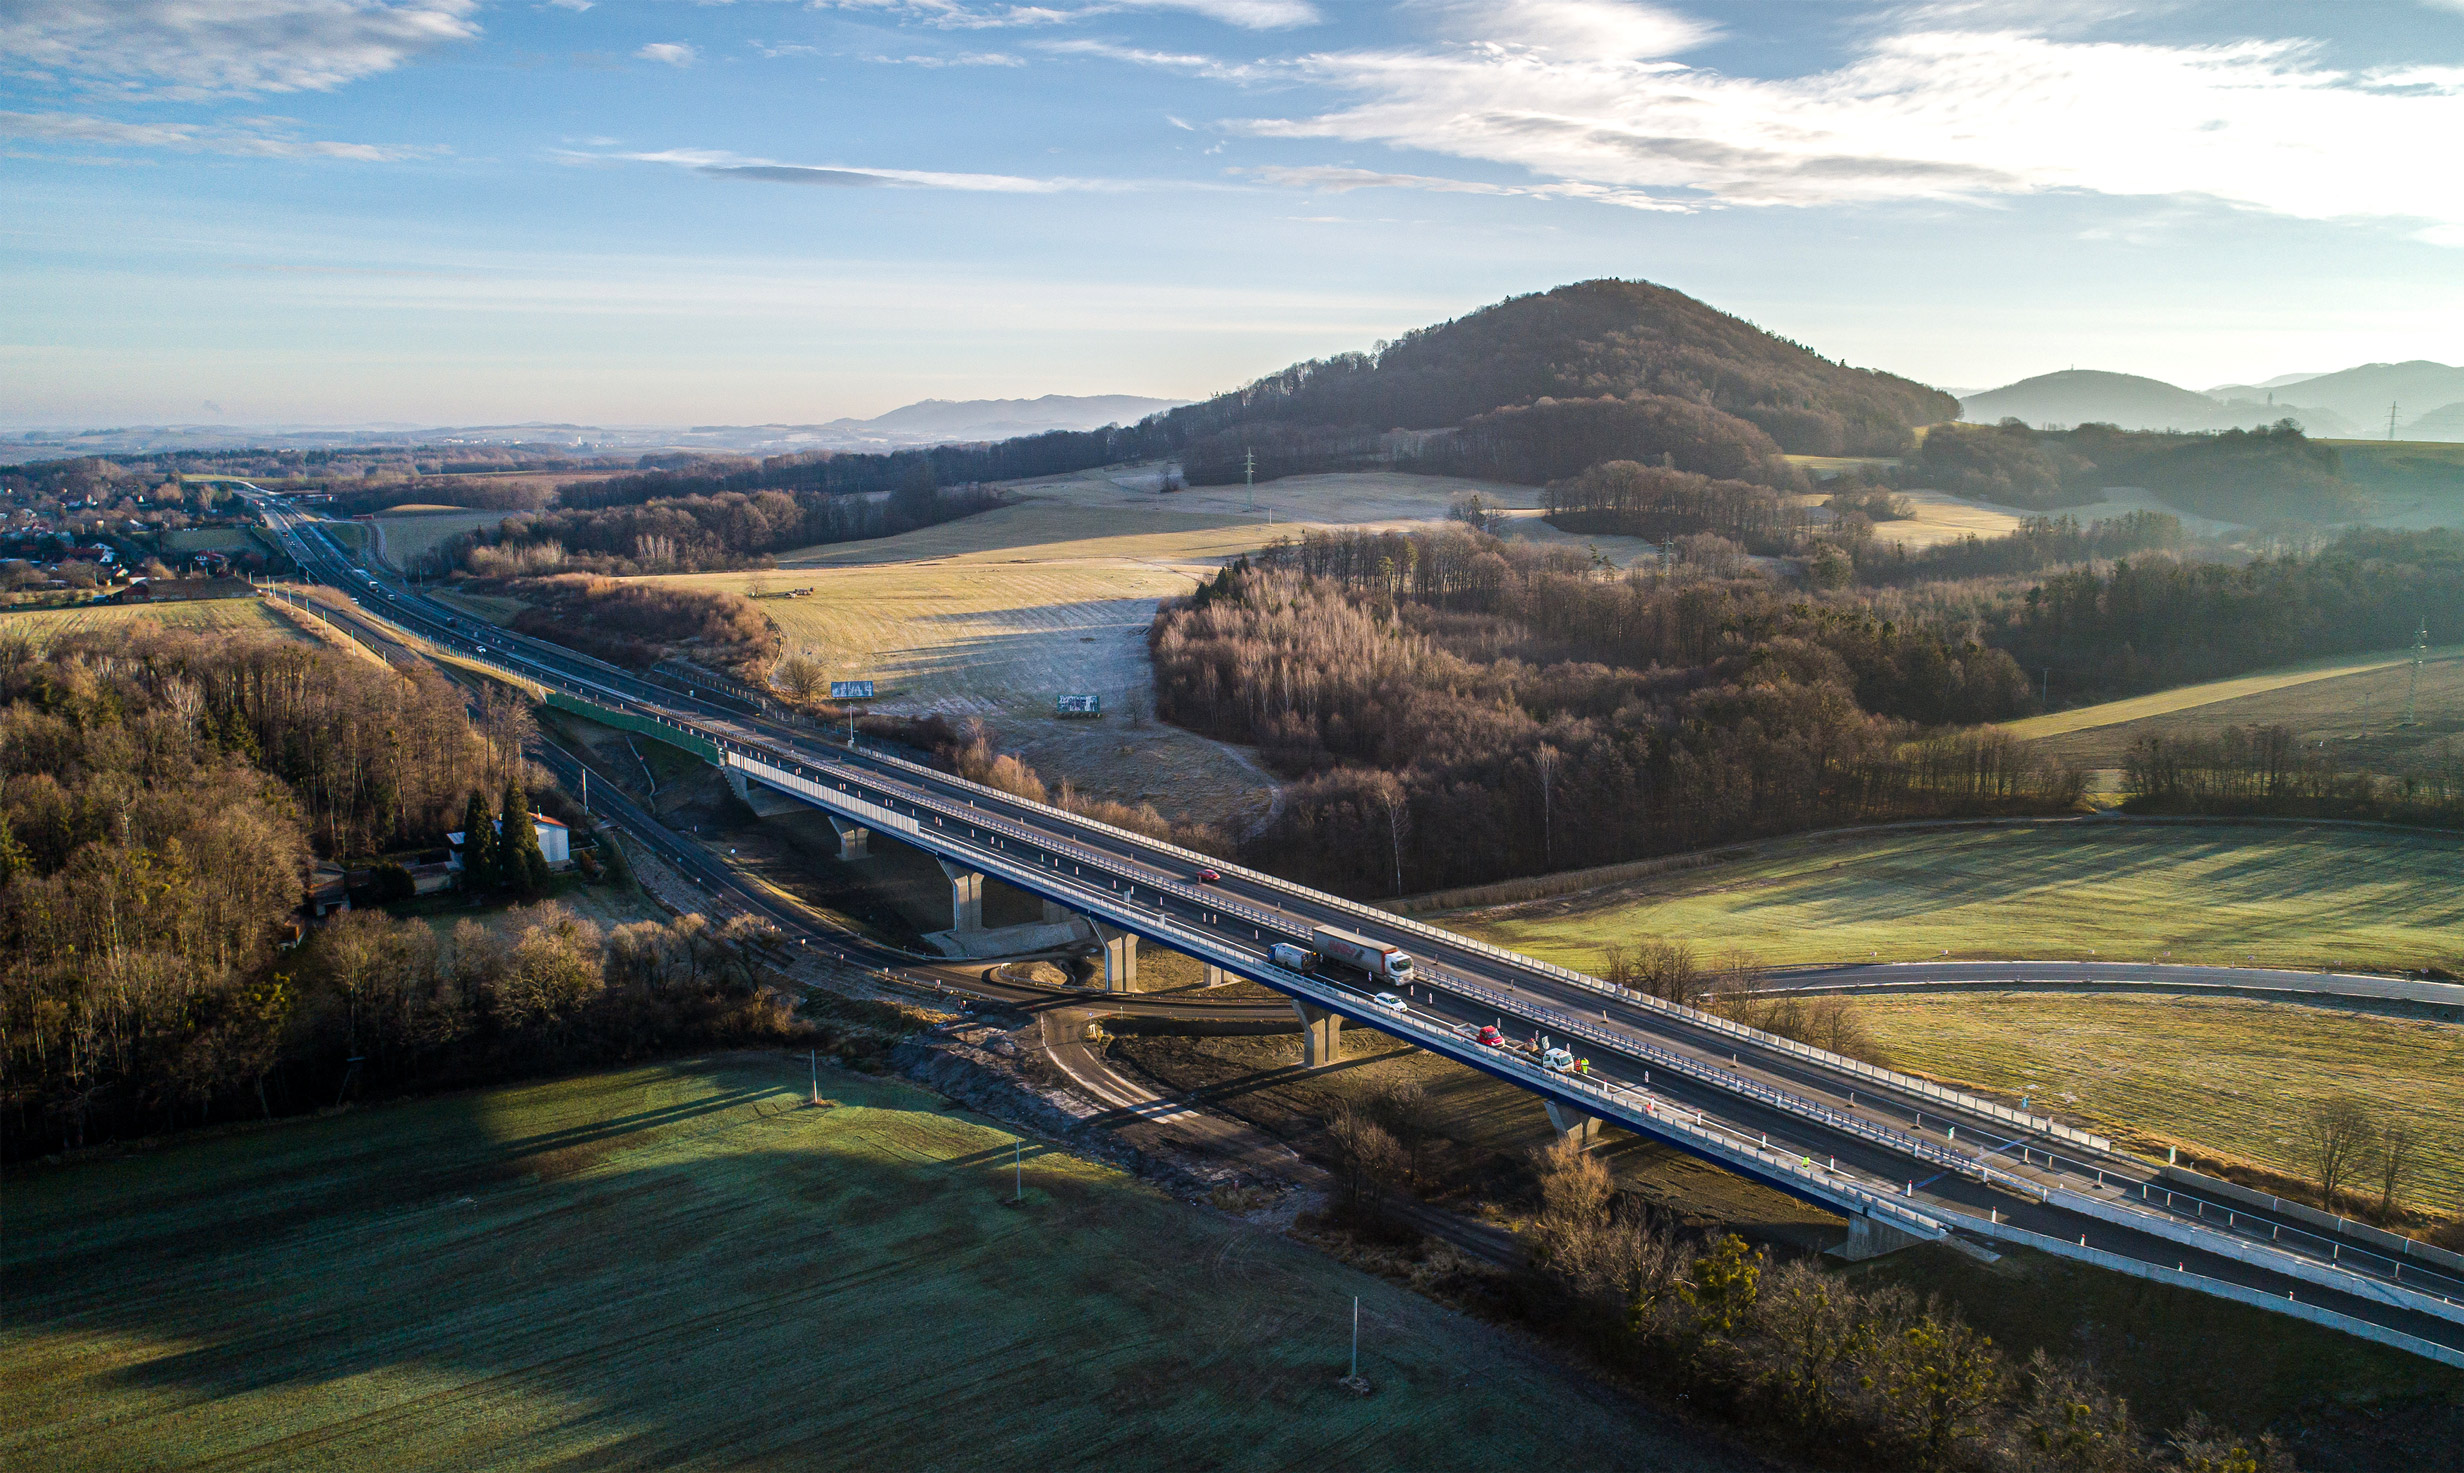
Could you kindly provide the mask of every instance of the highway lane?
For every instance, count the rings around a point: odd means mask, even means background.
[[[448,611],[359,573],[322,532],[294,527],[287,531],[322,576],[369,587],[389,614],[428,624],[431,638],[502,660],[553,679],[574,679],[615,703],[666,720],[682,720],[726,745],[778,754],[779,766],[933,828],[932,842],[963,859],[970,849],[1070,873],[1068,884],[1103,882],[1107,893],[1154,908],[1158,924],[1206,929],[1256,956],[1271,939],[1291,939],[1326,921],[1392,935],[1424,959],[1418,1003],[1434,1017],[1469,1023],[1485,1012],[1547,1027],[1553,1020],[1595,1031],[1595,1067],[1605,1076],[1650,1086],[1709,1126],[1827,1163],[1870,1187],[1905,1185],[1905,1199],[1945,1220],[2003,1218],[1992,1188],[1955,1172],[1925,1173],[1952,1152],[1994,1151],[1994,1170],[2023,1191],[2042,1184],[2087,1185],[2102,1174],[2116,1197],[2151,1175],[2143,1163],[2011,1125],[1978,1105],[1934,1100],[1913,1084],[1859,1077],[1766,1040],[1602,993],[1597,985],[1388,918],[1248,872],[1233,871],[1225,886],[1236,906],[1194,892],[1186,882],[1193,856],[874,755],[836,747],[804,731],[658,687],[586,659],[491,629],[482,634]],[[2093,1244],[2151,1262],[2200,1258],[2157,1237],[2038,1202],[2026,1225],[2067,1241],[2084,1231]],[[2267,1276],[2237,1263],[2214,1277]],[[2365,1316],[2394,1323],[2384,1308],[2364,1305]],[[1806,1088],[1828,1089],[1829,1099],[1810,1101]]]

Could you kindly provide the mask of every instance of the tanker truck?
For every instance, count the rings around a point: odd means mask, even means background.
[[[1313,930],[1308,948],[1281,943],[1270,949],[1270,960],[1295,971],[1316,972],[1327,961],[1364,973],[1375,986],[1409,983],[1412,976],[1412,958],[1398,948],[1352,933],[1323,926]]]

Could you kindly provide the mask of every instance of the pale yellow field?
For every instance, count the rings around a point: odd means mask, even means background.
[[[653,580],[745,594],[768,588],[757,604],[779,627],[787,654],[804,653],[824,664],[833,679],[873,679],[878,687],[875,709],[989,715],[1049,712],[1055,695],[1094,691],[1114,710],[1146,685],[1144,636],[1160,600],[1190,592],[1194,577],[1172,566],[1127,562],[1062,563],[954,561],[702,575]],[[812,587],[810,598],[775,596],[789,587]]]
[[[65,635],[124,630],[140,624],[216,630],[246,630],[291,635],[290,627],[264,608],[255,598],[232,598],[146,605],[101,605],[69,609],[0,611],[0,638],[25,638],[40,648]]]
[[[2011,723],[2002,728],[2018,738],[2033,740],[2169,714],[2315,682],[2406,664],[2414,657],[2409,649],[2369,655],[2344,655],[2297,663],[2238,677],[2169,689],[2143,696],[2054,713]],[[2441,662],[2464,656],[2464,646],[2445,646],[2428,651],[2427,659]]]
[[[377,530],[382,558],[400,568],[464,531],[494,526],[510,515],[502,511],[476,511],[459,508],[417,509],[398,507],[370,522]]]
[[[2058,1104],[2102,1128],[2144,1131],[2222,1151],[2298,1176],[2305,1170],[2296,1121],[2307,1102],[2341,1094],[2361,1094],[2388,1118],[2409,1124],[2420,1147],[2419,1175],[2407,1195],[2419,1206],[2452,1213],[2464,1188],[2464,1124],[2452,1107],[2459,1078],[2464,1078],[2464,1026],[2231,998],[2014,993],[1852,1000],[1856,1016],[1899,1063],[1931,1074]]]

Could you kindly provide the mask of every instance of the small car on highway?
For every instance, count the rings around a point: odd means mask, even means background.
[[[1219,872],[1212,868],[1202,868],[1195,871],[1190,877],[1192,882],[1203,884],[1213,884],[1222,880]]]
[[[1409,1005],[1403,998],[1390,992],[1380,992],[1372,998],[1372,1004],[1381,1009],[1392,1013],[1403,1014],[1409,1012]]]
[[[1482,1046],[1501,1049],[1507,1047],[1507,1042],[1500,1030],[1494,1026],[1483,1026],[1478,1031],[1475,1041]]]

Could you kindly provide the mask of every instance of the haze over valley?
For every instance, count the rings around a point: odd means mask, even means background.
[[[0,1465],[34,1468],[668,1469],[1777,1470],[1807,1473],[2436,1473],[2464,1443],[2464,197],[2433,177],[2464,119],[2464,10],[2455,2],[1750,5],[1731,0],[613,6],[586,0],[62,0],[0,8],[0,317]]]

